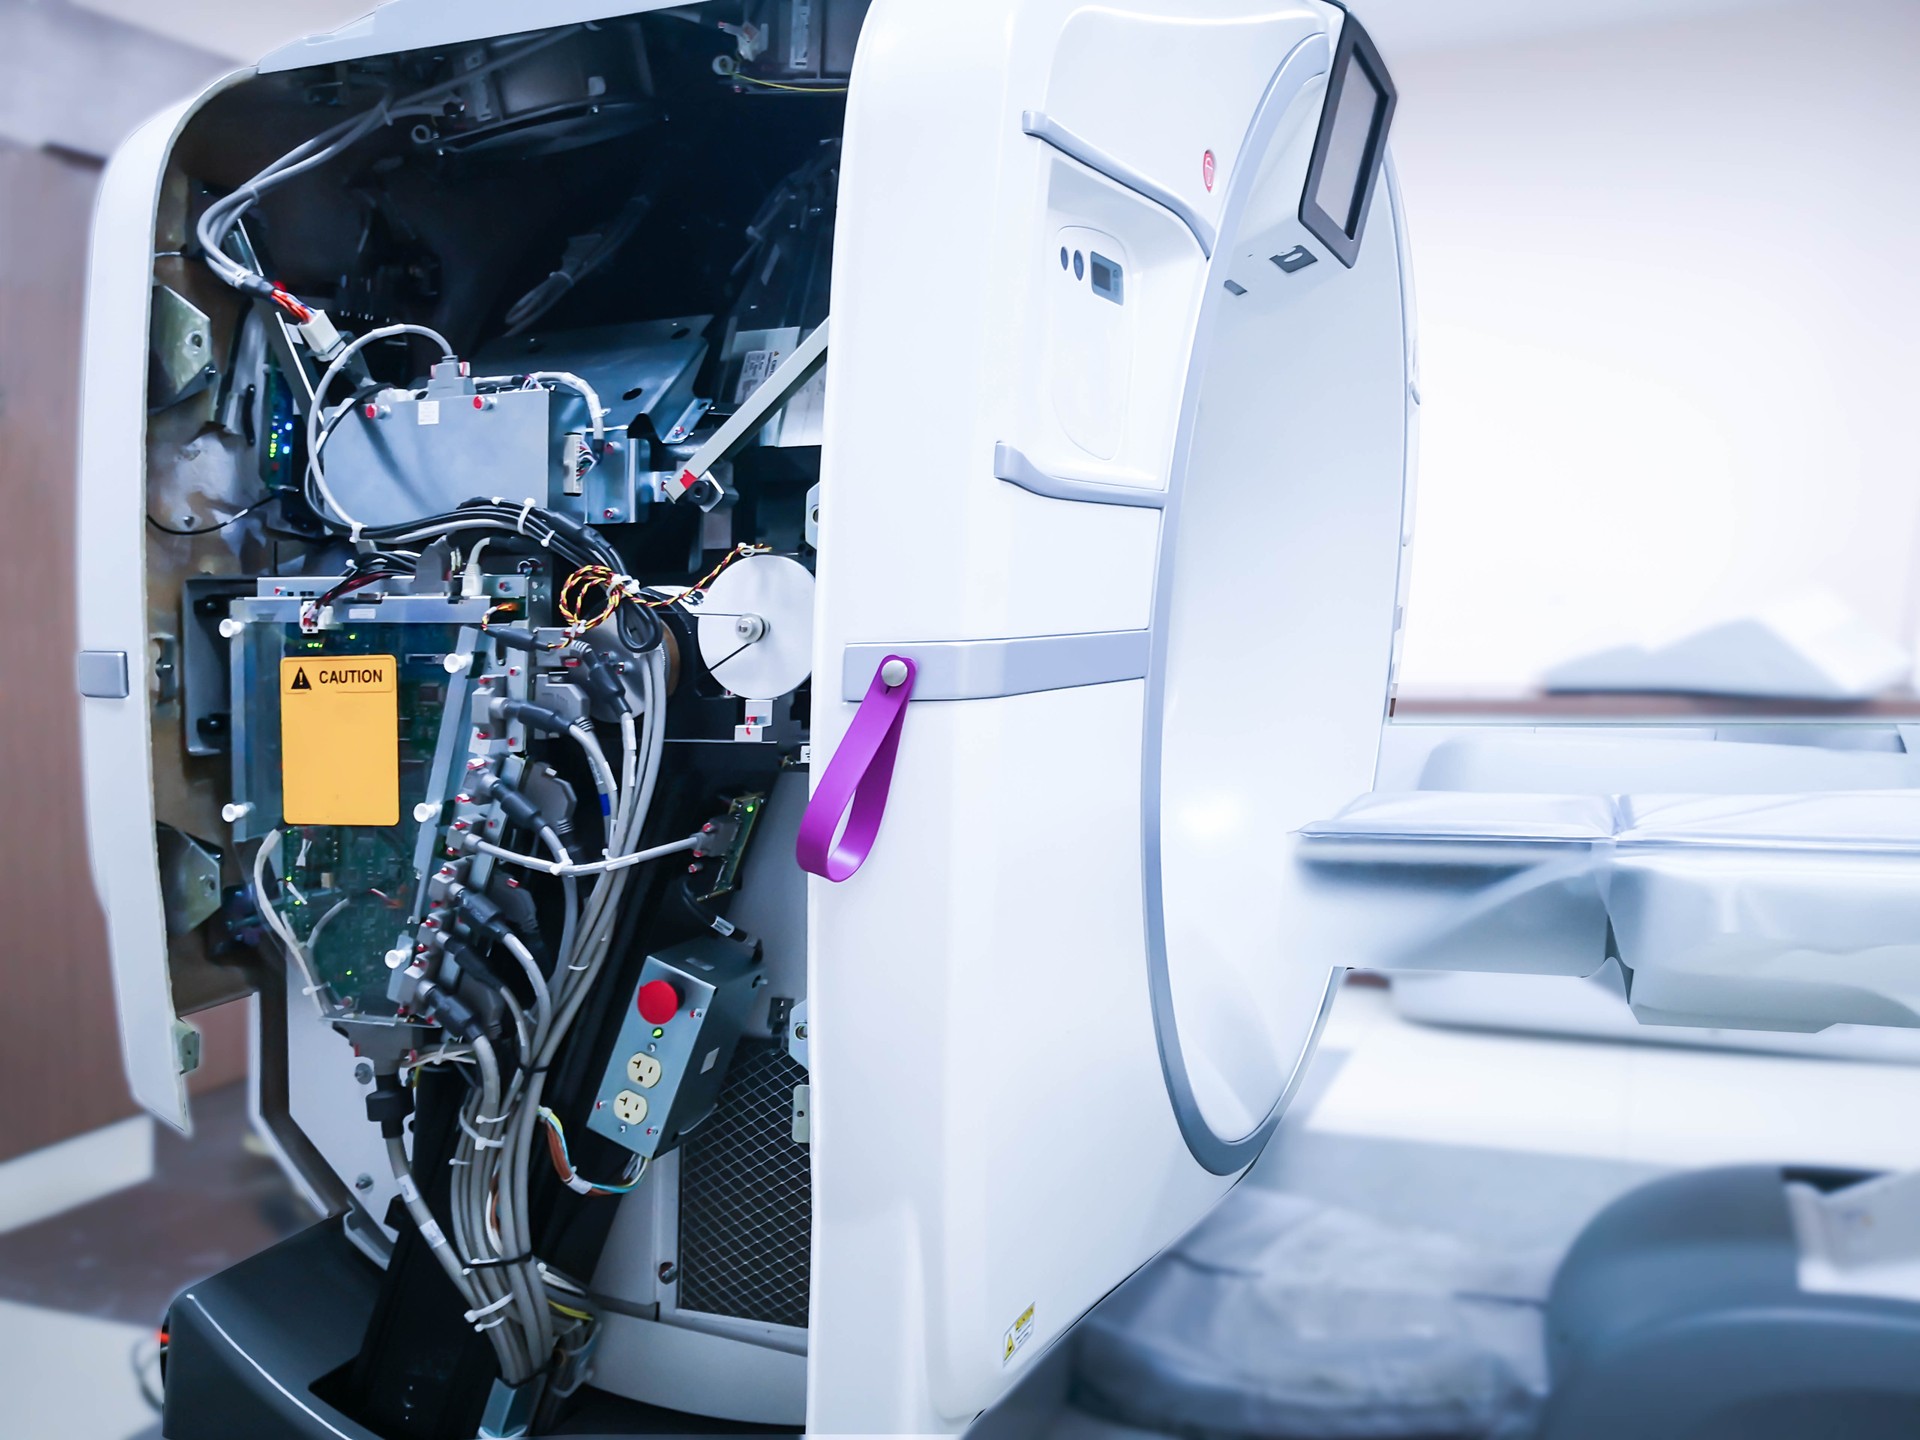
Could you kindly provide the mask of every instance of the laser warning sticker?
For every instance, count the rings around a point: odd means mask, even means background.
[[[362,656],[307,656],[282,659],[280,675],[283,813],[285,824],[392,826],[400,822],[397,659],[390,655]]]

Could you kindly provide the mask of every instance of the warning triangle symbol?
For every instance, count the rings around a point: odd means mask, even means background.
[[[310,690],[312,686],[303,666],[296,671],[296,675],[290,687],[291,690]]]

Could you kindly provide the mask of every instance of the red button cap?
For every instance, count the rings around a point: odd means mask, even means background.
[[[655,980],[640,986],[637,997],[637,1007],[642,1017],[650,1024],[663,1025],[672,1019],[678,1012],[681,1002],[680,994],[670,982],[663,980]]]

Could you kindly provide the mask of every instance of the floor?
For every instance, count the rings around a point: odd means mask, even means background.
[[[27,1227],[0,1234],[0,1385],[8,1399],[0,1434],[18,1440],[159,1440],[158,1416],[143,1395],[137,1362],[150,1370],[157,1327],[171,1296],[186,1285],[264,1248],[311,1223],[313,1218],[274,1165],[251,1141],[244,1086],[232,1086],[195,1098],[196,1137],[190,1141],[162,1128],[156,1139],[152,1180]]]
[[[1514,1250],[1557,1252],[1613,1197],[1676,1166],[1784,1159],[1875,1168],[1920,1166],[1920,1130],[1906,1120],[1920,1109],[1920,1066],[1725,1053],[1433,1028],[1400,1020],[1383,989],[1349,985],[1340,998],[1298,1104],[1248,1182],[1343,1207],[1378,1220]],[[196,1100],[197,1139],[157,1138],[154,1180],[0,1237],[0,1380],[7,1396],[6,1440],[158,1440],[160,1430],[135,1373],[169,1297],[187,1283],[247,1256],[310,1223],[304,1206],[247,1134],[244,1093],[238,1086]],[[1138,1440],[1139,1433],[1076,1413],[1067,1403],[1071,1351],[1063,1350],[1025,1399],[1027,1419],[1006,1433],[1071,1440]]]
[[[1861,1168],[1920,1168],[1920,1133],[1908,1119],[1920,1104],[1920,1066],[1520,1035],[1426,1026],[1399,1018],[1384,987],[1348,984],[1340,996],[1299,1101],[1247,1181],[1410,1229],[1440,1232],[1491,1250],[1553,1259],[1600,1209],[1629,1190],[1678,1167],[1789,1160]],[[1071,1340],[1015,1407],[1023,1412],[991,1440],[1162,1440],[1153,1434],[1080,1413],[1071,1404]]]

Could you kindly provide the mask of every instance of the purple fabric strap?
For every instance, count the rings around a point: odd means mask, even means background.
[[[910,658],[888,655],[877,670],[853,720],[813,794],[799,828],[795,854],[802,869],[837,883],[848,879],[860,869],[873,848],[885,811],[904,719],[918,667]],[[898,685],[888,686],[883,677],[889,666],[904,666],[904,677]]]

